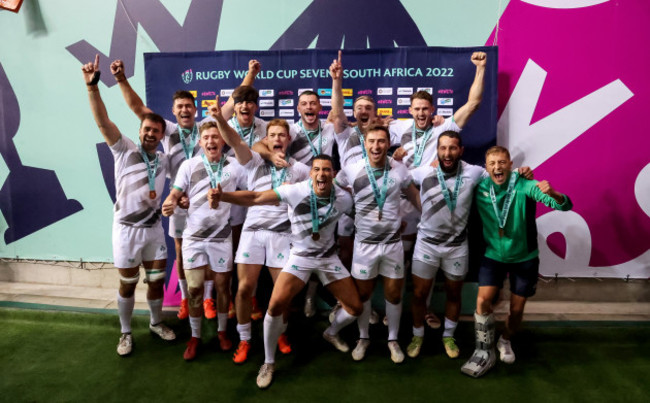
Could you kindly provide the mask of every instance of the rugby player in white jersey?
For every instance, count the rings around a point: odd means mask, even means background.
[[[90,107],[96,123],[112,153],[115,161],[116,202],[114,208],[113,234],[112,239],[114,264],[120,275],[120,285],[117,298],[118,312],[122,333],[117,348],[118,354],[122,356],[131,354],[133,343],[131,331],[131,320],[135,303],[134,292],[140,276],[139,268],[142,263],[145,270],[145,281],[148,287],[147,300],[150,310],[150,330],[165,340],[174,340],[176,336],[172,330],[162,323],[163,291],[167,253],[161,221],[159,208],[168,166],[167,160],[163,154],[156,151],[165,131],[165,121],[161,116],[154,114],[143,114],[139,132],[139,145],[122,135],[118,128],[109,118],[97,85],[99,81],[99,54],[92,63],[88,63],[82,66],[83,78],[87,85]]]
[[[213,272],[217,294],[218,337],[221,349],[227,351],[233,346],[226,333],[228,305],[230,300],[230,285],[232,266],[232,247],[231,228],[229,223],[230,205],[224,204],[215,209],[211,209],[208,200],[208,193],[215,190],[218,184],[227,190],[234,190],[243,176],[243,169],[234,158],[226,156],[222,151],[224,143],[221,133],[229,127],[222,121],[203,123],[200,128],[200,144],[204,153],[183,162],[178,172],[173,186],[162,207],[163,215],[168,216],[174,214],[179,200],[186,193],[190,203],[186,227],[183,233],[183,246],[184,270],[188,282],[189,296],[189,318],[192,334],[183,357],[188,361],[195,358],[200,341],[203,310],[204,278],[212,278],[205,273]]]
[[[363,359],[369,344],[369,319],[371,311],[370,299],[379,275],[383,276],[383,283],[388,329],[388,345],[393,362],[400,363],[405,359],[397,340],[402,309],[402,291],[404,279],[404,254],[400,236],[401,219],[400,214],[400,202],[402,192],[420,210],[419,194],[405,166],[387,157],[390,142],[388,129],[383,126],[372,126],[367,130],[364,140],[367,156],[361,160],[343,167],[336,177],[337,184],[351,190],[355,203],[355,240],[351,274],[354,278],[363,304],[363,312],[358,320],[360,338],[352,354],[353,359],[358,361]]]
[[[170,168],[169,172],[170,184],[174,183],[177,172],[182,162],[193,157],[201,154],[202,150],[198,143],[199,128],[202,123],[213,119],[208,117],[197,124],[196,119],[197,108],[194,96],[188,91],[177,91],[173,96],[172,112],[177,122],[166,121],[166,128],[163,143],[163,148],[170,161]],[[179,319],[184,319],[188,317],[188,291],[183,269],[182,246],[182,234],[186,224],[186,210],[178,209],[169,221],[169,236],[174,239],[176,255],[176,265],[181,293],[181,304],[178,314]],[[112,72],[120,87],[123,96],[130,109],[141,119],[144,114],[152,113],[152,110],[145,105],[142,100],[130,85],[124,73],[124,66],[122,60],[115,60],[110,67]],[[206,318],[212,319],[217,315],[212,297],[213,278],[206,278],[204,305]],[[241,84],[251,86],[260,70],[260,63],[256,60],[250,60],[248,72]],[[234,100],[230,99],[223,107],[224,114],[231,115],[235,107]]]
[[[323,154],[313,158],[309,180],[295,184],[283,185],[275,189],[258,192],[250,191],[226,192],[213,196],[213,206],[220,201],[248,205],[261,205],[283,203],[288,205],[292,232],[292,246],[289,259],[276,280],[264,323],[265,362],[260,369],[257,379],[257,386],[264,389],[271,384],[275,368],[275,351],[278,339],[284,328],[283,314],[287,311],[292,299],[303,289],[312,273],[316,274],[322,283],[342,304],[343,308],[338,311],[332,323],[323,334],[324,338],[342,352],[350,351],[348,345],[338,336],[338,332],[344,327],[353,322],[362,311],[362,306],[354,282],[336,254],[334,235],[336,223],[340,215],[348,212],[352,209],[353,201],[348,192],[333,184],[334,171],[331,157]]]
[[[486,52],[474,52],[471,56],[471,62],[476,66],[475,77],[470,88],[467,102],[439,126],[433,126],[432,121],[435,109],[432,96],[427,91],[418,91],[411,96],[411,105],[408,109],[413,119],[393,121],[390,126],[391,135],[402,145],[394,152],[393,157],[403,162],[411,170],[421,166],[429,165],[436,157],[437,138],[442,132],[450,130],[459,132],[466,124],[479,107],[481,102],[484,88],[484,78],[487,59]],[[416,237],[419,213],[413,210],[407,203],[403,201],[404,220],[406,224],[402,237],[404,241],[406,254],[410,256],[410,250]],[[429,312],[426,321],[433,328],[440,328],[440,320]]]
[[[239,279],[235,305],[238,323],[237,328],[241,340],[232,360],[237,364],[245,363],[250,349],[252,301],[262,267],[265,263],[274,282],[290,255],[291,229],[287,207],[283,205],[252,206],[248,210],[235,260]],[[295,183],[305,180],[309,177],[309,167],[288,156],[283,160],[289,164],[285,167],[277,167],[250,149],[249,145],[233,130],[223,130],[222,134],[226,143],[234,152],[236,159],[244,168],[248,175],[246,188],[253,191],[262,191],[276,188],[283,184]],[[274,119],[267,123],[266,143],[270,152],[286,154],[286,150],[290,142],[289,126],[284,119]],[[281,352],[287,354],[292,351],[284,330],[277,341]],[[216,106],[213,115],[218,122],[223,119]]]

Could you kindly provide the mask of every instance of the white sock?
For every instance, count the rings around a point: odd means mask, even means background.
[[[226,331],[227,325],[228,315],[227,311],[226,313],[217,313],[218,325],[218,330],[219,332],[224,331]]]
[[[371,312],[371,301],[369,300],[363,303],[363,310],[361,314],[357,320],[359,331],[359,339],[369,339],[369,320]]]
[[[201,338],[201,333],[202,317],[194,317],[190,316],[189,319],[192,335],[192,337],[199,338]]]
[[[249,341],[251,338],[251,322],[249,322],[245,324],[237,324],[237,329],[241,341]]]
[[[422,327],[413,327],[413,336],[422,337],[424,337],[425,330],[423,325]]]
[[[453,337],[454,335],[455,330],[457,326],[457,322],[455,322],[445,317],[444,326],[444,331],[442,337]]]
[[[121,330],[122,333],[131,333],[131,320],[133,312],[135,300],[134,296],[127,298],[120,296],[118,291],[117,301],[119,320],[120,320]]]
[[[207,280],[205,281],[204,282],[204,294],[203,298],[204,300],[212,298],[212,292],[214,285],[214,280]]]
[[[331,336],[336,335],[341,329],[355,321],[357,318],[357,316],[353,316],[346,312],[344,308],[340,308],[336,313],[333,321],[329,327],[324,331]]]
[[[150,312],[150,324],[155,325],[159,324],[162,320],[162,313],[163,299],[150,300],[150,299],[147,300]]]
[[[402,310],[402,304],[401,300],[398,304],[393,304],[386,300],[385,301],[385,306],[388,325],[388,332],[389,330],[388,339],[390,341],[397,340],[398,338],[399,328]]]
[[[182,299],[187,299],[188,297],[188,291],[187,280],[185,279],[179,279],[178,281]]]
[[[265,359],[265,363],[273,364],[275,361],[275,354],[277,346],[277,340],[282,333],[283,321],[282,315],[275,316],[271,316],[267,313],[265,316],[263,325],[264,331],[264,336],[263,334],[264,341]]]

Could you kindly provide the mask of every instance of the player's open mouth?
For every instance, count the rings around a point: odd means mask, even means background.
[[[497,179],[503,179],[504,177],[505,176],[503,171],[495,171],[493,174],[494,178]]]
[[[323,180],[317,180],[316,183],[316,188],[321,191],[325,190],[326,188],[326,182]]]
[[[282,151],[282,145],[277,144],[273,146],[273,150],[276,151]]]

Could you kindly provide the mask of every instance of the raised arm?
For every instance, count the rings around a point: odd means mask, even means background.
[[[274,190],[270,189],[262,192],[248,191],[223,192],[220,184],[218,184],[216,189],[212,189],[212,192],[208,196],[208,201],[210,204],[210,208],[217,208],[220,201],[243,206],[266,205],[277,205],[280,201],[280,197]]]
[[[235,130],[228,124],[223,115],[223,110],[219,104],[219,96],[216,97],[216,102],[209,107],[210,114],[215,120],[222,136],[226,144],[234,150],[237,161],[242,165],[244,165],[249,162],[252,157],[251,151],[246,143],[241,138]]]
[[[120,60],[114,60],[110,66],[111,72],[117,81],[123,96],[128,106],[136,115],[141,121],[144,115],[148,113],[154,112],[146,106],[142,100],[130,85],[124,73],[124,63]]]
[[[479,107],[481,102],[484,89],[484,78],[487,59],[487,54],[483,52],[474,52],[471,57],[471,61],[476,67],[475,77],[470,89],[467,103],[457,110],[453,117],[456,124],[461,128],[463,128],[471,117]]]
[[[110,146],[114,145],[120,138],[121,135],[116,125],[109,119],[107,111],[100,94],[98,84],[100,75],[99,66],[99,55],[97,54],[93,63],[88,63],[82,66],[82,71],[84,80],[87,86],[90,108],[96,123],[106,142]]]
[[[253,86],[257,75],[258,75],[261,70],[261,65],[259,61],[253,59],[249,61],[249,68],[247,73],[240,85],[245,86]],[[231,95],[227,101],[222,107],[222,114],[225,120],[230,119],[233,115],[235,102]]]
[[[338,50],[338,59],[335,59],[330,66],[329,71],[332,78],[332,87],[331,110],[327,119],[333,122],[335,129],[335,133],[340,133],[344,131],[348,125],[348,121],[343,109],[344,103],[342,88],[342,83],[343,69],[341,61],[342,57],[342,51]]]

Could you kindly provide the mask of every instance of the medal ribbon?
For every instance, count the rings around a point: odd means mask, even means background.
[[[374,195],[374,197],[379,209],[379,216],[381,217],[386,198],[387,192],[388,180],[389,166],[388,157],[386,160],[383,172],[383,181],[382,185],[381,190],[378,188],[377,181],[375,177],[373,169],[370,165],[367,158],[364,159],[366,172],[370,182]]]
[[[254,135],[255,125],[254,120],[252,126],[247,128],[242,128],[239,123],[236,117],[231,118],[231,122],[233,122],[233,126],[242,139],[246,141],[246,136],[249,135],[247,142],[249,148],[251,148],[255,137]]]
[[[500,213],[498,212],[497,203],[496,197],[493,184],[490,188],[490,196],[494,211],[498,221],[499,229],[504,229],[507,219],[512,200],[516,192],[514,188],[518,175],[514,172],[512,172],[506,192],[502,209]]]
[[[143,150],[141,145],[139,143],[138,147],[142,157],[143,161],[147,168],[147,173],[149,190],[155,192],[155,179],[159,163],[158,153],[152,162],[149,158],[148,154]]]
[[[222,155],[222,156],[218,163],[214,164],[209,162],[204,153],[202,157],[204,167],[208,175],[210,182],[211,188],[216,188],[221,181],[222,173],[223,166],[226,159],[226,155]],[[212,168],[213,165],[216,165],[216,173]]]
[[[424,131],[424,135],[421,139],[419,146],[418,147],[417,140],[417,136],[416,125],[414,121],[413,123],[412,136],[414,144],[414,162],[412,166],[419,167],[421,162],[424,151],[426,144],[431,137],[433,132],[433,127],[429,128],[428,130]]]
[[[452,197],[446,184],[442,170],[439,166],[436,170],[442,194],[447,205],[452,213],[455,209],[460,189],[462,185],[462,163],[459,162],[458,167],[456,175],[455,186]]]
[[[275,189],[281,185],[283,183],[287,173],[287,168],[285,167],[281,169],[280,177],[279,178],[275,175],[277,175],[277,170],[275,166],[276,165],[271,164],[271,171],[272,185],[273,189]],[[289,157],[288,154],[285,158],[285,162],[289,160]]]
[[[320,119],[318,125],[318,129],[316,130],[309,131],[305,129],[302,120],[298,122],[301,129],[306,136],[313,155],[314,157],[320,155],[322,152],[322,141],[321,128]],[[314,137],[314,133],[319,133],[317,134],[319,145],[317,151],[315,147],[312,143],[312,138]],[[310,133],[313,136],[310,139]]]
[[[328,219],[331,215],[333,211],[333,208],[336,197],[335,196],[335,190],[333,187],[331,190],[329,201],[330,206],[328,210],[325,215],[321,218],[318,212],[317,197],[313,190],[313,183],[311,177],[308,182],[310,189],[310,207],[312,226],[312,233],[318,233],[320,225]]]
[[[198,139],[198,131],[197,126],[198,125],[194,124],[191,133],[189,129],[185,129],[179,126],[179,132],[180,142],[182,146],[186,160],[191,158]],[[187,145],[185,135],[187,134],[189,137],[189,143]]]
[[[367,153],[365,148],[364,139],[363,135],[357,125],[355,128],[355,130],[358,136],[360,142],[362,155],[365,160],[367,157]]]

